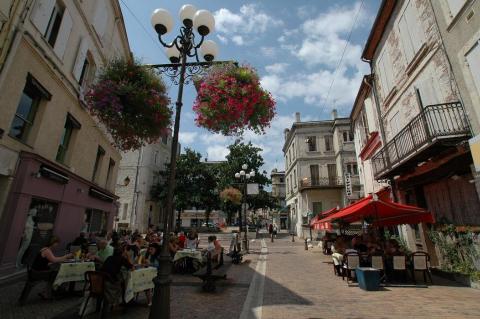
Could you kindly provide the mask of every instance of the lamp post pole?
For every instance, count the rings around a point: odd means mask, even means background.
[[[151,19],[152,25],[158,34],[159,41],[166,48],[166,52],[171,64],[150,65],[160,73],[167,75],[179,88],[175,105],[176,109],[171,151],[170,166],[165,212],[163,217],[164,233],[162,247],[159,259],[159,268],[157,276],[154,280],[155,287],[152,305],[149,316],[150,319],[170,319],[170,301],[171,267],[170,254],[168,250],[169,234],[171,230],[171,224],[174,219],[174,194],[178,145],[178,140],[184,85],[189,83],[194,75],[200,75],[210,66],[215,63],[226,63],[224,62],[212,62],[218,51],[217,45],[211,40],[204,41],[205,36],[214,30],[215,21],[212,14],[205,10],[197,10],[193,5],[184,5],[180,11],[180,18],[183,24],[180,29],[180,33],[169,45],[163,41],[162,36],[172,30],[174,24],[173,19],[169,12],[163,9],[156,9],[153,13]],[[196,42],[194,30],[196,30],[201,37],[200,41]],[[206,62],[200,62],[198,50],[200,50]],[[188,57],[196,58],[196,62],[187,62]]]
[[[246,200],[247,192],[247,182],[250,177],[254,177],[256,172],[252,170],[250,173],[245,173],[248,168],[247,164],[243,164],[242,166],[242,170],[234,175],[237,179],[241,179],[241,182],[243,182],[243,195],[242,200],[243,222],[240,217],[240,225],[241,227],[243,223],[244,230],[244,234],[243,241],[242,239],[244,249],[247,253],[249,252],[248,245],[248,237],[247,212],[247,207],[246,209],[247,204]],[[240,231],[241,233],[241,229],[240,227]]]

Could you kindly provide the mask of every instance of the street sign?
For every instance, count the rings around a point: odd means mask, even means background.
[[[351,196],[352,194],[352,186],[351,175],[350,173],[346,173],[345,176],[345,182],[346,194],[347,196]]]
[[[250,195],[258,195],[259,193],[259,185],[256,183],[251,183],[247,184],[247,194]]]

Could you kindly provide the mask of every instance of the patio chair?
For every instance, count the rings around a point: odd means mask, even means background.
[[[91,297],[97,299],[97,305],[96,310],[100,312],[100,317],[103,317],[103,310],[105,307],[104,303],[105,299],[105,280],[108,275],[102,272],[96,271],[87,271],[85,274],[85,287],[88,287],[88,295],[82,310],[81,313],[80,318],[83,318],[89,302]]]
[[[430,259],[430,257],[428,253],[422,251],[418,251],[411,254],[412,268],[412,277],[415,284],[416,284],[415,273],[421,271],[423,274],[424,282],[426,285],[427,281],[427,274],[432,285],[434,283],[433,282],[430,270],[428,266]]]
[[[407,271],[407,256],[405,255],[395,255],[397,256],[393,256],[393,272],[396,273],[402,273],[404,282],[405,281],[407,281],[408,272]]]
[[[354,271],[359,265],[360,267],[360,257],[358,253],[354,252],[349,252],[344,255],[343,261],[342,280],[345,280],[345,277],[347,277],[347,284],[350,278],[351,280],[352,278],[352,271]]]
[[[377,269],[379,269],[381,274],[381,282],[385,281],[386,280],[385,267],[385,259],[383,255],[370,255],[369,258],[371,267]]]

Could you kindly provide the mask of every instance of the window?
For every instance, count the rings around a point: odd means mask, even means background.
[[[342,135],[343,135],[343,141],[344,143],[353,141],[353,136],[352,132],[346,131],[344,131]]]
[[[279,183],[284,183],[285,181],[284,177],[280,177],[279,181],[281,182]]]
[[[384,100],[388,95],[392,89],[394,83],[393,70],[392,65],[390,60],[390,56],[388,53],[388,47],[384,46],[384,49],[382,54],[378,60],[377,66],[378,68],[377,72],[379,73],[379,78]]]
[[[63,163],[65,163],[65,159],[68,149],[72,135],[74,129],[78,129],[80,128],[80,124],[69,114],[67,114],[67,117],[65,123],[63,132],[61,137],[60,144],[58,148],[56,157],[56,161]]]
[[[334,136],[328,135],[324,137],[325,141],[325,150],[328,151],[332,151],[333,149],[333,137]]]
[[[296,189],[297,185],[297,178],[296,169],[294,169],[294,186]]]
[[[477,93],[479,93],[480,95],[480,71],[479,73],[480,67],[480,42],[477,42],[473,47],[467,54],[465,57],[467,62],[473,78],[473,82],[474,82],[477,89]]]
[[[87,209],[85,213],[84,228],[84,232],[102,233],[106,233],[107,219],[107,213],[104,212],[100,210],[92,209]]]
[[[128,215],[128,203],[124,203],[123,205],[123,209],[122,220],[126,220]]]
[[[322,212],[323,208],[322,210],[322,202],[312,202],[312,211],[314,215],[316,215]]]
[[[360,130],[359,128],[360,136],[360,140],[363,146],[364,145],[365,145],[369,137],[369,130],[367,116],[365,110],[362,110],[360,118]]]
[[[312,186],[320,184],[319,183],[319,165],[310,165],[311,183]]]
[[[52,47],[55,45],[60,28],[62,20],[62,18],[64,10],[58,3],[56,3],[51,14],[50,19],[48,23],[46,31],[44,35],[48,42]]]
[[[109,162],[109,166],[108,166],[106,182],[106,187],[109,188],[111,181],[111,179],[115,165],[115,161],[114,160],[110,158]]]
[[[447,0],[452,18],[456,16],[459,13],[463,6],[466,2],[466,0]]]
[[[307,136],[308,151],[313,152],[313,151],[317,151],[316,140],[316,136],[309,136],[308,138]]]
[[[36,113],[40,102],[42,98],[50,100],[51,94],[46,91],[29,73],[27,77],[27,82],[25,86],[16,111],[10,130],[10,136],[20,140],[26,142],[30,131],[33,125]]]
[[[407,62],[410,63],[414,57],[421,47],[424,41],[424,33],[421,25],[418,18],[417,12],[414,6],[414,1],[410,0],[405,9],[399,20],[399,24],[398,25],[400,36]]]
[[[94,166],[92,177],[92,181],[94,181],[95,182],[97,177],[98,169],[101,165],[101,162],[103,157],[105,153],[104,149],[100,146],[98,146],[96,157],[95,161]]]
[[[358,175],[358,167],[356,163],[349,163],[351,164],[347,164],[346,169],[347,167],[347,173],[351,175]]]

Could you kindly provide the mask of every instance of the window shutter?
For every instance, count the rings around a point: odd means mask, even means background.
[[[56,41],[54,48],[54,51],[58,57],[62,60],[64,55],[68,40],[71,33],[72,28],[73,24],[72,18],[67,9],[65,9],[64,12],[62,19],[61,25],[59,30],[59,34]]]
[[[477,93],[480,94],[480,45],[478,42],[470,51],[466,56],[466,59],[474,81],[475,85],[477,89]]]
[[[57,0],[37,0],[35,8],[31,17],[31,20],[38,30],[44,35],[47,29],[56,1]]]
[[[410,39],[409,32],[406,19],[405,16],[405,12],[400,19],[399,22],[399,31],[407,63],[409,63],[412,59],[414,55],[414,49],[412,43]]]
[[[455,17],[461,9],[465,3],[467,1],[465,0],[447,0],[450,10],[452,17]]]
[[[81,76],[83,64],[87,54],[88,48],[88,43],[86,39],[87,38],[82,38],[81,41],[73,69],[73,74],[76,80],[79,81]]]
[[[102,38],[105,32],[106,27],[108,20],[108,14],[106,4],[106,0],[98,0],[97,3],[93,24],[96,31],[100,38]]]
[[[406,20],[410,37],[412,42],[414,53],[417,53],[424,41],[424,32],[421,24],[419,19],[417,9],[413,6],[415,5],[413,0],[411,0],[408,5],[405,11],[404,16],[406,16]]]

